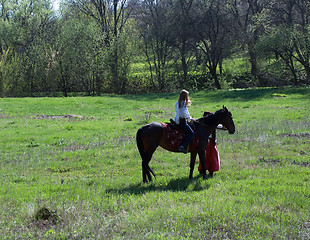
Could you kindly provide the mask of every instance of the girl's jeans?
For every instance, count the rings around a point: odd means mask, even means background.
[[[179,125],[182,130],[183,130],[186,135],[186,136],[182,145],[183,146],[186,148],[188,146],[195,136],[195,134],[191,127],[188,125],[187,121],[183,118],[181,118],[180,121]]]

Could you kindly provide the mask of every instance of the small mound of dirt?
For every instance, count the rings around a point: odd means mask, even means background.
[[[58,216],[56,212],[56,211],[49,210],[49,209],[45,207],[41,207],[35,214],[35,220],[37,220],[38,224],[41,224],[42,222],[46,223],[49,222],[51,224],[56,224],[58,220]]]

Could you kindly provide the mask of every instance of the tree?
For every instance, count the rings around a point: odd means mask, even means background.
[[[8,63],[2,69],[2,71],[11,72],[12,71],[14,75],[5,74],[5,78],[3,72],[2,72],[3,84],[10,94],[18,93],[18,95],[33,95],[35,92],[43,90],[42,86],[47,87],[44,84],[44,72],[46,65],[46,49],[49,41],[53,39],[53,25],[55,21],[55,17],[52,12],[50,2],[47,0],[34,1],[28,0],[21,0],[13,1],[10,0],[1,2],[1,32],[3,33],[0,38],[1,54],[8,49],[11,49],[10,57],[6,62]]]
[[[239,41],[241,46],[246,45],[248,51],[249,57],[249,61],[251,65],[251,74],[259,80],[259,85],[264,85],[264,79],[258,67],[257,54],[255,51],[255,47],[260,37],[264,32],[268,24],[267,20],[268,8],[272,2],[269,0],[229,0],[228,9],[233,18],[234,22],[234,33]]]
[[[55,59],[57,63],[59,74],[59,86],[64,95],[67,96],[69,91],[83,91],[88,93],[88,95],[95,95],[95,92],[100,93],[102,83],[99,79],[99,74],[103,71],[102,66],[104,66],[103,61],[103,54],[100,47],[101,39],[97,39],[96,36],[98,36],[97,27],[90,19],[79,16],[70,16],[63,16],[62,23],[55,47],[54,51]]]
[[[10,49],[4,50],[2,48],[2,53],[0,55],[0,97],[4,97],[4,80],[3,82],[5,69],[6,66],[10,51]]]
[[[279,27],[271,32],[264,36],[261,36],[259,40],[256,45],[256,51],[258,52],[258,56],[264,59],[276,59],[276,62],[273,63],[283,62],[288,70],[292,73],[295,85],[298,81],[297,71],[295,61],[293,57],[294,55],[293,43],[292,34],[287,28]],[[287,72],[282,69],[281,65],[278,64],[277,70],[282,72],[280,73]],[[284,83],[284,78],[280,80]]]
[[[199,20],[197,24],[195,29],[197,33],[197,39],[199,42],[198,49],[203,52],[204,62],[209,70],[214,82],[216,88],[221,90],[221,86],[217,74],[217,70],[219,66],[223,59],[229,55],[230,50],[232,43],[231,39],[230,24],[230,20],[225,10],[226,2],[221,0],[214,1],[202,1],[199,8]]]
[[[310,2],[306,0],[297,0],[295,4],[294,12],[294,20],[292,21],[294,30],[294,47],[296,54],[294,57],[304,68],[306,75],[307,82],[310,83],[310,27],[309,23],[310,19]]]
[[[268,34],[260,40],[260,46],[263,46],[265,50],[271,51],[284,62],[287,67],[291,72],[293,77],[293,84],[297,85],[299,81],[298,79],[302,78],[298,73],[298,66],[302,66],[304,70],[306,81],[310,83],[310,67],[309,63],[310,59],[310,34],[309,29],[310,7],[309,1],[301,0],[282,0],[280,1],[273,1],[269,8],[271,14],[268,17],[271,23]]]
[[[74,8],[83,13],[87,16],[95,20],[100,27],[101,27],[101,31],[104,38],[104,47],[109,48],[109,52],[113,58],[109,58],[107,63],[110,68],[110,70],[112,77],[112,84],[111,86],[113,91],[118,91],[120,85],[123,78],[119,74],[119,61],[123,61],[119,59],[120,54],[119,53],[118,38],[131,14],[133,8],[135,4],[135,0],[130,2],[126,0],[71,0],[70,3]]]
[[[169,6],[168,1],[160,1],[146,0],[141,2],[139,8],[139,12],[136,12],[136,16],[139,26],[139,32],[142,39],[143,45],[143,50],[146,57],[148,63],[151,76],[151,83],[152,87],[161,91],[167,88],[167,81],[166,77],[167,71],[167,64],[168,60],[171,55],[171,48],[169,44],[169,35],[170,35],[168,26],[169,22],[168,13]]]
[[[188,80],[188,73],[191,62],[193,62],[195,55],[196,42],[195,37],[196,34],[195,29],[195,5],[193,0],[179,0],[170,2],[171,10],[169,13],[169,33],[169,43],[173,48],[177,50],[178,54],[174,54],[174,61],[181,64],[182,77],[180,80],[180,84],[182,88],[187,84]]]

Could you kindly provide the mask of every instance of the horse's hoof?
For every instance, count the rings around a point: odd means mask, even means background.
[[[210,178],[213,178],[214,174],[215,173],[211,172],[209,174]]]

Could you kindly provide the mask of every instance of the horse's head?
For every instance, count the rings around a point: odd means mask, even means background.
[[[215,114],[219,112],[221,116],[220,122],[224,127],[228,129],[229,134],[233,134],[235,131],[235,127],[232,116],[231,112],[224,106],[223,105],[223,109],[220,110],[215,113]]]

